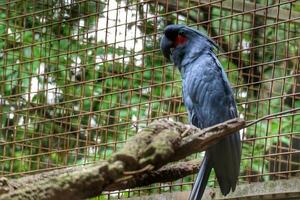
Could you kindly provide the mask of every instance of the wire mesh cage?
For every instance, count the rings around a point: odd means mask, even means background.
[[[300,104],[299,66],[300,48],[300,2],[293,0],[192,0],[185,1],[165,0],[126,1],[122,0],[91,1],[83,0],[44,0],[40,1],[0,0],[0,7],[0,148],[0,158],[1,176],[18,177],[50,170],[89,163],[110,158],[111,154],[122,147],[125,141],[153,120],[163,118],[188,123],[187,114],[181,98],[181,79],[178,70],[164,60],[159,48],[160,38],[165,26],[169,24],[185,24],[197,29],[212,37],[221,48],[217,53],[231,83],[238,106],[239,116],[250,122],[263,117],[266,119],[241,131],[242,145],[242,158],[239,183],[284,179],[300,176],[300,117],[298,112],[288,112],[275,116],[268,115],[298,108]],[[155,184],[148,187],[106,193],[98,198],[110,199],[171,191],[190,190],[195,176],[189,176],[177,181],[164,184]],[[208,185],[213,186],[216,182],[213,174]],[[201,153],[192,157],[202,157]]]

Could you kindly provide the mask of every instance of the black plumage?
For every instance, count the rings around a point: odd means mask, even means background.
[[[236,105],[228,79],[222,67],[213,50],[217,45],[208,37],[197,30],[181,25],[170,25],[165,28],[164,34],[161,40],[161,49],[163,54],[167,59],[172,60],[181,73],[182,81],[182,91],[184,103],[188,113],[190,123],[200,128],[205,128],[225,121],[237,117],[237,110]],[[240,165],[241,155],[240,134],[237,132],[223,139],[216,144],[210,147],[206,152],[192,191],[189,200],[196,200],[201,199],[204,191],[212,168],[214,168],[221,191],[225,196],[231,191],[235,190]]]

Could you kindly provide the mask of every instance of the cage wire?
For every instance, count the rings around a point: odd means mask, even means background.
[[[144,1],[106,0],[91,1],[84,0],[0,0],[0,140],[0,166],[1,176],[10,177],[18,177],[60,168],[91,163],[109,158],[113,152],[121,148],[126,141],[153,120],[163,118],[188,123],[187,114],[181,99],[181,80],[177,69],[171,64],[165,61],[159,49],[160,38],[165,26],[172,23],[185,24],[197,29],[212,37],[222,49],[217,53],[232,85],[240,116],[249,122],[270,114],[298,108],[300,104],[299,66],[300,44],[300,2],[293,0],[192,0],[183,1],[167,0]],[[291,178],[300,175],[300,117],[297,111],[285,114],[271,117],[241,131],[242,145],[242,157],[239,184],[243,183]],[[105,193],[98,199],[113,199],[157,193],[190,190],[195,176],[188,176],[177,181],[140,188]],[[212,173],[209,184],[213,186],[217,184]],[[201,153],[189,158],[202,157]]]

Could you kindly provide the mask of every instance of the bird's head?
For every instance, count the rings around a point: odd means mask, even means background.
[[[162,36],[160,45],[162,53],[167,60],[172,60],[177,66],[181,63],[183,59],[187,59],[187,57],[191,58],[198,55],[206,49],[213,49],[214,47],[218,48],[215,42],[207,36],[195,29],[182,25],[169,25],[165,28],[163,38]]]

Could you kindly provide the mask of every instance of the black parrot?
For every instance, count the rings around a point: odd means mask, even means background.
[[[169,25],[164,29],[164,34],[161,40],[161,49],[164,56],[169,60],[171,59],[180,71],[182,79],[182,90],[184,103],[187,110],[190,123],[202,129],[225,121],[237,117],[237,110],[231,87],[226,75],[222,67],[213,50],[217,45],[210,38],[196,30],[182,25]],[[216,144],[211,146],[206,152],[192,191],[189,198],[191,200],[200,200],[203,194],[212,168],[214,168],[221,191],[223,195],[227,195],[232,188],[234,192],[236,185],[240,167],[241,153],[240,136],[238,132],[223,139]]]

